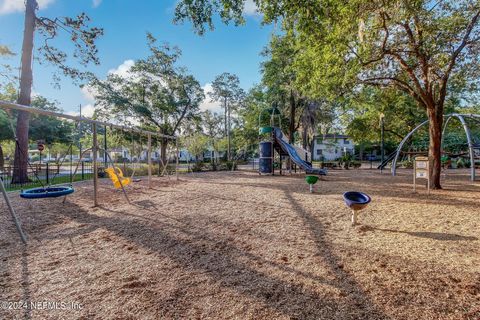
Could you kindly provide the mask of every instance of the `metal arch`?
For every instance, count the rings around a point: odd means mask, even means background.
[[[475,164],[474,147],[469,127],[464,118],[464,117],[471,118],[479,118],[480,120],[480,115],[476,114],[462,114],[455,113],[444,115],[444,118],[446,118],[442,132],[442,140],[441,142],[443,147],[443,141],[445,132],[448,124],[450,120],[454,117],[458,119],[461,123],[464,129],[467,139],[469,150],[470,159],[471,165],[471,180],[474,181],[476,175]],[[427,120],[422,123],[416,127],[402,140],[397,149],[397,151],[392,163],[391,171],[393,176],[397,175],[396,174],[396,167],[397,161],[403,147],[406,142],[416,131],[429,122],[429,120]]]
[[[396,167],[397,161],[403,147],[403,146],[406,142],[416,131],[429,122],[429,120],[426,120],[412,130],[400,143],[397,149],[397,151],[392,163],[391,170],[392,175],[395,176],[396,174]]]
[[[468,148],[469,146],[471,173],[471,181],[475,181],[475,173],[476,175],[475,168],[475,164],[474,151],[470,130],[464,118],[464,116],[459,114],[460,115],[456,115],[462,124],[467,138]]]

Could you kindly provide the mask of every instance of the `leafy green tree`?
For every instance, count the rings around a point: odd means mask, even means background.
[[[209,140],[207,136],[200,132],[197,132],[192,135],[185,137],[183,142],[188,152],[195,157],[195,158],[197,162],[200,156],[201,156],[208,146],[208,144]]]
[[[283,110],[282,114],[287,115],[288,123],[288,128],[289,142],[294,144],[295,133],[299,128],[301,124],[301,116],[307,100],[304,96],[302,96],[297,88],[295,83],[296,73],[293,64],[297,50],[295,47],[295,37],[286,34],[273,36],[268,46],[262,54],[268,59],[262,63],[262,70],[263,76],[262,81],[267,88],[269,98]]]
[[[259,125],[259,118],[262,114],[265,118],[267,113],[261,113],[269,108],[269,101],[268,94],[262,85],[256,85],[250,89],[246,96],[243,107],[238,110],[239,118],[239,124],[234,132],[235,144],[239,149],[245,150],[251,153],[256,153],[258,146],[259,126],[263,125],[261,122]]]
[[[226,135],[228,143],[227,150],[227,159],[231,160],[231,112],[235,110],[242,103],[245,94],[243,89],[240,86],[240,82],[238,76],[228,73],[223,73],[216,77],[212,84],[213,91],[209,93],[210,97],[213,101],[217,101],[222,102],[224,109],[225,137]]]
[[[29,136],[31,140],[42,140],[49,146],[55,143],[69,144],[72,143],[72,134],[73,126],[70,122],[53,117],[38,115],[34,115],[30,121],[29,132]],[[61,112],[62,110],[57,107],[55,102],[52,102],[45,98],[40,96],[35,96],[32,100],[31,107],[56,112]]]
[[[25,19],[21,58],[20,90],[17,102],[22,105],[31,106],[31,91],[33,80],[33,73],[32,69],[34,42],[34,35],[36,31],[41,38],[41,43],[38,47],[38,57],[39,61],[57,66],[62,73],[75,79],[80,79],[85,75],[79,69],[71,67],[68,62],[69,55],[51,43],[63,32],[70,38],[74,45],[73,57],[79,60],[80,64],[85,66],[90,63],[99,64],[95,42],[103,33],[103,30],[95,27],[88,27],[89,17],[83,13],[74,18],[70,17],[62,17],[50,18],[37,16],[38,4],[36,0],[25,0]],[[21,183],[28,180],[27,171],[27,158],[22,150],[28,150],[29,116],[28,112],[20,112],[17,118],[16,135],[18,140],[14,163],[13,183]]]
[[[441,171],[441,141],[443,116],[446,102],[449,98],[451,87],[458,83],[466,89],[476,89],[480,67],[480,29],[479,25],[480,7],[478,1],[463,0],[429,1],[342,1],[315,0],[307,3],[283,0],[256,0],[265,22],[280,20],[286,32],[294,32],[298,40],[297,46],[302,49],[296,57],[297,83],[307,92],[321,96],[340,94],[354,90],[363,85],[382,87],[392,87],[409,95],[416,101],[418,108],[424,111],[429,120],[429,155],[433,158],[431,187],[441,189],[440,179]],[[190,19],[197,30],[201,31],[215,12],[229,12],[225,19],[237,16],[244,0],[219,0],[205,1],[201,4],[185,0],[177,5],[184,10],[176,16],[179,20]]]
[[[90,84],[95,90],[95,95],[97,111],[97,116],[103,118],[114,119],[123,123],[138,123],[147,129],[155,130],[165,135],[173,136],[177,134],[185,121],[191,120],[198,115],[200,103],[204,100],[204,92],[198,81],[191,75],[186,73],[185,68],[177,66],[177,62],[181,55],[181,51],[177,48],[172,48],[167,45],[157,46],[156,40],[151,33],[147,34],[148,45],[151,55],[145,59],[137,60],[125,76],[114,74],[109,74],[106,80],[93,79]],[[166,163],[166,154],[168,139],[161,139],[161,149],[162,161]]]
[[[222,135],[222,116],[207,110],[201,114],[201,122],[203,127],[203,131],[208,138],[208,145],[212,148],[215,155],[216,156],[212,158],[212,162],[215,167],[217,163],[216,158],[218,156],[219,150],[219,146],[218,142]]]
[[[13,71],[13,70],[12,66],[8,64],[3,63],[1,64],[0,65],[0,88],[2,88],[2,83],[10,84],[12,81],[16,80],[16,77]],[[16,55],[5,45],[0,45],[0,58],[10,58],[14,56]]]

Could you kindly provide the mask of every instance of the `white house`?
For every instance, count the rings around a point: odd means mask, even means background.
[[[313,153],[313,160],[323,160],[330,161],[335,160],[346,154],[344,153],[354,154],[354,144],[350,137],[346,135],[340,134],[328,134],[322,135],[315,136],[314,140]]]

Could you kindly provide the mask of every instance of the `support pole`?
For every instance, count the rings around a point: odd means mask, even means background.
[[[151,188],[152,188],[152,177],[151,158],[151,146],[152,142],[151,140],[151,136],[150,132],[147,136],[148,138],[147,149],[148,147],[147,154],[148,172],[148,187]]]
[[[107,168],[107,154],[108,150],[107,135],[107,127],[105,124],[104,129],[104,168]]]
[[[357,214],[356,210],[352,210],[352,226],[355,226],[357,223]]]
[[[475,181],[475,173],[476,175],[475,166],[475,155],[473,145],[474,145],[470,130],[463,116],[459,115],[458,114],[458,118],[462,124],[463,127],[467,138],[467,141],[469,150],[469,154],[471,165],[470,169],[471,171],[471,181]]]
[[[17,217],[14,210],[12,205],[11,204],[2,179],[0,177],[0,188],[8,208],[10,212],[14,222],[17,230],[20,236],[23,243],[25,244],[27,243],[26,236],[23,231],[20,222]]]
[[[176,144],[176,171],[175,169],[176,173],[176,181],[178,181],[179,177],[179,171],[178,173],[179,169],[179,145],[178,138],[175,140]]]
[[[97,157],[98,150],[97,129],[97,125],[94,123],[92,123],[93,141],[92,152],[93,150],[93,168],[94,196],[94,206],[97,207],[98,205],[98,178]]]

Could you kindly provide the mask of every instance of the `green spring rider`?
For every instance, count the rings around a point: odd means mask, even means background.
[[[319,178],[318,176],[307,175],[305,178],[306,181],[309,185],[310,189],[310,193],[313,193],[313,185],[318,182]]]

